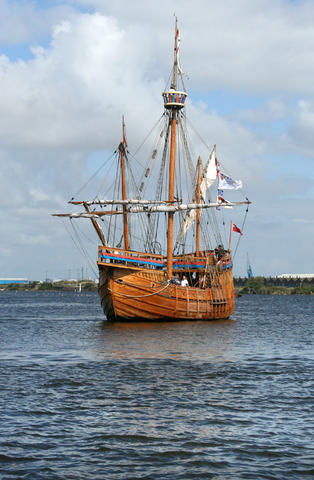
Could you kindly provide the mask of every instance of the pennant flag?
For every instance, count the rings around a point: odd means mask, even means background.
[[[240,180],[234,180],[227,176],[221,173],[219,175],[219,181],[218,188],[221,189],[237,189],[235,190],[242,188],[242,181]]]
[[[181,40],[180,35],[178,28],[177,28],[176,32],[177,42],[177,52],[176,50],[177,56],[177,64],[178,70],[181,75],[185,74],[184,73],[182,69],[180,64],[179,53],[179,49]]]
[[[241,237],[243,234],[239,227],[237,227],[234,223],[233,225],[233,231],[237,233],[240,233]]]
[[[230,204],[230,202],[226,200],[222,197],[221,196],[217,196],[217,203],[219,203],[225,208],[231,209],[234,208],[230,205],[227,204]]]
[[[215,158],[216,172],[217,170],[216,177],[218,178],[220,171],[220,165],[216,156]]]
[[[217,192],[217,201],[218,203],[218,198],[224,194],[224,191],[220,189],[218,189]],[[216,210],[220,211],[221,209],[220,207],[216,207]],[[219,175],[219,171],[217,171],[217,176]]]

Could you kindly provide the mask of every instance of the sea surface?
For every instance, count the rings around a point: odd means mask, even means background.
[[[236,312],[231,320],[203,322],[105,324],[96,293],[18,292],[0,292],[0,479],[103,480],[162,479],[177,480],[208,479],[223,480],[251,479],[314,479],[313,396],[313,332],[314,296],[243,296],[236,301]]]

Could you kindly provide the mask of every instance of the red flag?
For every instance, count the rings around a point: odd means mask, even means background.
[[[218,178],[220,171],[220,165],[218,161],[217,157],[215,157],[216,173],[217,171],[216,176],[216,178]]]
[[[243,234],[239,227],[237,227],[234,223],[233,225],[233,231],[239,233],[241,234],[239,235],[243,235]]]

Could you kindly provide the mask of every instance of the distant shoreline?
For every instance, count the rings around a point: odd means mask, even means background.
[[[314,295],[314,279],[299,279],[271,277],[256,277],[252,278],[234,278],[235,294],[238,295],[248,294],[256,295],[260,294],[273,295]],[[32,281],[27,284],[16,284],[12,283],[7,285],[0,285],[0,291],[50,291],[89,292],[93,291],[97,292],[98,288],[97,284],[91,280],[87,279],[88,280],[76,281],[42,282]]]
[[[234,278],[235,291],[238,295],[245,294],[255,294],[278,295],[314,295],[314,278],[298,278],[264,277],[258,276],[260,277],[246,278]]]
[[[16,284],[12,283],[7,285],[0,285],[0,291],[57,291],[68,291],[72,292],[79,291],[77,292],[98,291],[98,285],[91,280],[83,280],[81,281],[69,281],[47,282],[30,281],[29,283],[25,284]]]

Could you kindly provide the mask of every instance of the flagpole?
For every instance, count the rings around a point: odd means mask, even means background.
[[[200,210],[196,210],[196,256],[199,257],[200,253]],[[199,155],[198,160],[198,171],[196,199],[196,200],[199,205],[201,201],[200,196],[200,192],[201,172],[201,158]]]
[[[231,247],[232,231],[233,223],[231,219],[230,223],[230,227],[229,242],[229,248],[228,250],[230,254],[231,252]]]
[[[168,199],[170,205],[173,205],[174,199],[175,168],[176,140],[176,130],[177,114],[177,110],[174,105],[171,109],[171,114],[170,121],[171,127],[170,150],[169,172],[169,176]],[[172,279],[172,272],[173,268],[172,264],[173,260],[173,221],[174,213],[169,211],[168,216],[167,247],[167,271],[168,279]],[[178,36],[177,19],[176,17],[175,26],[174,58],[173,77],[171,88],[175,91],[177,87],[177,62],[178,40]]]

